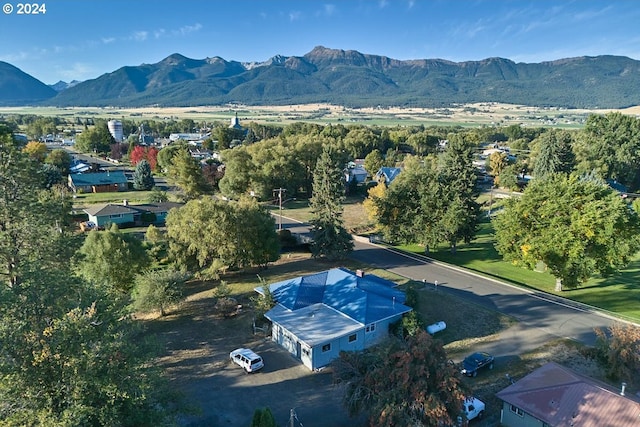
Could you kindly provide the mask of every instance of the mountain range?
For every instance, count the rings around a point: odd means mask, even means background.
[[[303,56],[275,56],[267,61],[246,63],[226,60],[222,58],[191,59],[179,54],[172,54],[158,63],[123,67],[94,79],[72,84],[56,84],[57,91],[9,64],[0,62],[0,105],[100,106],[138,107],[151,105],[164,106],[185,106],[218,105],[232,102],[250,105],[282,105],[312,103],[328,103],[353,107],[383,106],[435,107],[478,102],[501,102],[513,104],[575,108],[622,108],[640,104],[640,61],[626,57],[606,55],[593,57],[585,56],[538,63],[518,63],[502,58],[489,58],[477,61],[454,62],[441,59],[400,60],[348,50],[332,49],[319,46]]]

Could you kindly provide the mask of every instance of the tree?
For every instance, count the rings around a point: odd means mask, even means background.
[[[71,202],[68,194],[58,191],[55,187],[44,189],[45,180],[40,165],[14,145],[10,131],[3,132],[0,126],[0,281],[6,283],[11,287],[20,286],[22,271],[33,264],[41,265],[45,268],[66,265],[76,247],[71,229],[69,214],[71,210]]]
[[[79,252],[79,256],[76,262],[76,267],[80,275],[90,282],[103,286],[118,293],[128,293],[133,285],[136,274],[137,274],[149,265],[149,259],[145,251],[141,240],[133,235],[120,232],[116,224],[112,224],[111,229],[104,231],[91,231],[87,236]]]
[[[168,193],[160,188],[156,186],[154,186],[149,194],[149,200],[148,198],[149,203],[157,203],[166,202],[169,200]]]
[[[276,422],[274,417],[269,407],[259,408],[255,410],[251,425],[251,427],[276,427]]]
[[[155,181],[152,175],[151,168],[148,161],[143,159],[137,163],[133,178],[133,185],[134,189],[139,190],[150,190],[155,186]]]
[[[158,152],[157,148],[153,147],[148,147],[136,145],[133,149],[130,155],[130,160],[133,165],[137,165],[140,161],[145,160],[149,163],[151,170],[155,170],[158,160],[157,161]]]
[[[68,175],[70,170],[72,158],[69,152],[63,149],[53,149],[47,156],[44,163],[50,164],[55,166],[59,169],[61,174],[64,176]]]
[[[446,184],[446,199],[450,201],[440,218],[439,231],[441,238],[448,242],[452,253],[455,253],[458,241],[470,242],[475,235],[478,226],[480,207],[476,200],[477,196],[476,183],[476,170],[473,164],[473,154],[474,144],[467,140],[462,135],[454,135],[449,138],[447,146],[441,158],[440,182]]]
[[[46,163],[42,165],[41,170],[43,178],[44,183],[43,184],[44,188],[50,188],[57,184],[61,184],[63,181],[62,175],[59,169],[54,165]]]
[[[614,179],[628,187],[633,191],[640,188],[640,119],[616,112],[603,115],[590,115],[574,144],[579,173],[586,173],[595,170],[603,179]]]
[[[177,304],[184,300],[185,296],[184,291],[186,281],[189,279],[189,275],[182,272],[171,270],[157,270],[153,271],[148,271],[136,276],[133,292],[133,308],[139,311],[146,312],[160,310],[160,316],[165,316],[167,308]]]
[[[575,169],[575,157],[571,147],[573,142],[571,133],[552,129],[542,134],[532,143],[536,148],[537,154],[535,157],[534,176],[539,179],[554,173],[562,173],[569,174]]]
[[[640,327],[636,325],[617,322],[608,328],[608,333],[598,328],[595,330],[597,338],[596,348],[603,364],[606,367],[608,376],[615,381],[622,379],[636,385],[640,385],[640,339]]]
[[[367,413],[372,424],[379,426],[431,426],[452,425],[454,421],[462,412],[462,403],[465,397],[466,389],[454,364],[450,363],[440,341],[435,340],[423,330],[415,335],[406,338],[392,337],[385,343],[373,348],[358,352],[341,352],[339,358],[332,363],[334,371],[334,383],[344,386],[344,404],[351,415]]]
[[[31,157],[39,162],[44,162],[48,149],[45,143],[41,142],[34,141],[30,141],[22,150]]]
[[[104,290],[82,281],[71,272],[69,259],[76,248],[74,233],[70,233],[68,214],[72,208],[68,194],[56,186],[46,190],[39,189],[38,165],[11,145],[11,141],[0,135],[0,283],[0,407],[2,426],[53,425],[67,427],[83,425],[114,425],[122,426],[165,425],[173,421],[182,406],[179,396],[169,390],[150,360],[154,355],[151,343]]]
[[[353,250],[353,238],[344,227],[342,217],[343,210],[342,203],[344,199],[344,176],[340,167],[333,162],[330,148],[325,148],[322,153],[316,165],[313,184],[313,193],[310,202],[312,216],[310,220],[313,241],[311,245],[311,250],[314,257],[326,257],[330,259],[343,259],[347,253]]]
[[[207,192],[207,186],[203,176],[201,168],[197,160],[192,157],[186,147],[180,147],[171,160],[171,165],[169,168],[169,174],[174,180],[187,200],[194,199]]]
[[[574,288],[595,274],[608,275],[625,265],[640,248],[639,236],[640,221],[636,212],[630,208],[626,201],[601,181],[582,179],[575,175],[552,174],[547,179],[533,180],[521,197],[506,200],[504,211],[493,220],[496,237],[496,248],[507,261],[533,269],[541,260],[556,278],[556,291],[561,291],[565,287]]]
[[[90,153],[106,153],[110,152],[110,146],[115,143],[115,141],[109,131],[106,122],[101,120],[102,121],[97,121],[94,127],[89,129],[85,129],[81,134],[77,136],[74,147],[81,152]]]
[[[368,154],[367,154],[364,160],[364,167],[367,172],[372,176],[376,174],[380,168],[384,166],[384,159],[382,155],[378,149],[375,149]]]
[[[259,206],[255,200],[229,203],[210,198],[190,201],[180,208],[171,210],[166,218],[166,224],[170,255],[180,267],[193,271],[202,270],[205,275],[214,277],[229,267],[241,268],[252,265],[264,265],[268,262],[277,260],[279,256],[279,244],[273,217],[263,208]]]
[[[499,176],[502,172],[508,165],[508,157],[506,153],[502,151],[497,151],[492,153],[489,157],[489,166],[491,175],[495,177]]]
[[[380,215],[377,207],[382,199],[384,199],[386,193],[387,187],[383,183],[379,183],[369,189],[367,193],[367,198],[363,202],[363,207],[368,216],[369,219],[373,221],[377,221]]]

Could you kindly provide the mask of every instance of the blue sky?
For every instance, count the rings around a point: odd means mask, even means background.
[[[8,62],[48,84],[63,80],[87,80],[128,65],[157,62],[176,52],[195,59],[218,56],[228,60],[243,61],[264,61],[275,55],[301,56],[320,45],[330,48],[351,50],[403,60],[410,59],[440,58],[458,62],[501,56],[517,62],[538,62],[585,55],[621,55],[640,60],[640,7],[635,0],[343,0],[322,1],[306,0],[50,0],[45,2],[47,13],[39,15],[17,15],[18,1],[0,0],[1,4],[14,6],[11,14],[0,13],[0,61]]]

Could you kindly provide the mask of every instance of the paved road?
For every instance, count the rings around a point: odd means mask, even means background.
[[[424,280],[431,286],[437,281],[438,291],[451,293],[518,319],[519,324],[504,333],[503,338],[509,338],[493,344],[496,353],[506,356],[519,354],[523,351],[533,349],[553,338],[569,338],[592,346],[595,342],[594,327],[607,328],[614,320],[595,311],[539,292],[532,292],[419,256],[410,256],[358,238],[351,258],[376,267],[385,269],[405,277],[420,281]],[[305,232],[305,225],[283,217],[283,228],[287,228],[294,232]]]

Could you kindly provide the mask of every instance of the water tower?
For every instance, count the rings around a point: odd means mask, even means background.
[[[111,120],[109,121],[108,122],[108,129],[111,135],[113,136],[114,140],[118,143],[122,143],[124,138],[123,137],[123,126],[121,121],[117,120]]]

